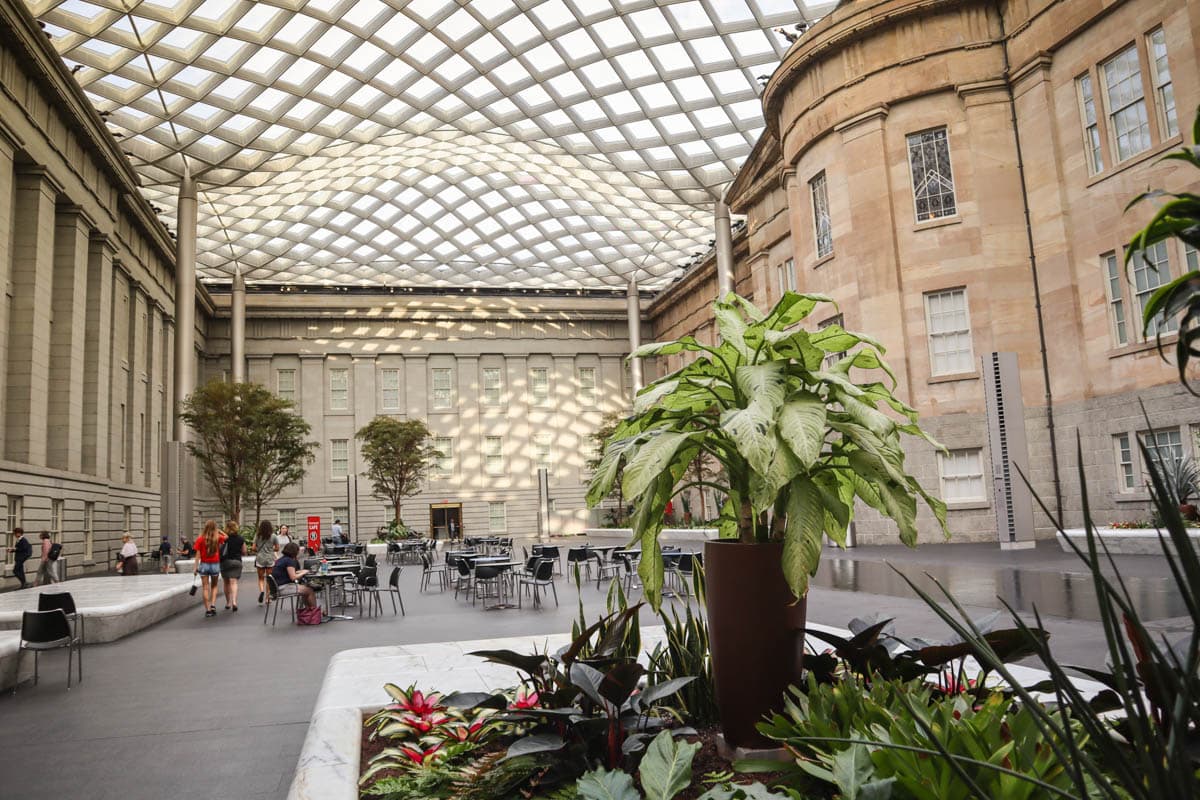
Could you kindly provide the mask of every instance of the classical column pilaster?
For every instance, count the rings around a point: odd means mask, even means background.
[[[49,391],[46,397],[48,420],[47,460],[48,466],[79,473],[82,467],[82,443],[87,279],[90,254],[90,231],[93,225],[78,206],[59,206],[56,215],[52,296],[52,320],[49,371]]]
[[[235,271],[232,284],[231,299],[231,378],[234,383],[244,383],[246,379],[245,337],[246,319],[246,285],[240,269]]]
[[[13,206],[15,186],[14,155],[21,142],[0,120],[0,293],[0,300],[11,294],[11,258],[13,250]],[[0,302],[0,376],[6,376],[8,359],[9,302]],[[7,407],[6,392],[0,390],[0,419],[4,419]],[[0,424],[0,453],[5,452],[6,425]]]
[[[631,279],[627,287],[627,322],[630,350],[631,354],[641,346],[641,317],[640,300],[636,280]],[[643,386],[643,376],[641,358],[630,358],[631,394],[636,396]]]
[[[718,288],[718,299],[723,299],[734,289],[733,278],[734,267],[733,262],[732,234],[729,208],[723,197],[716,201],[714,212],[715,242]]]
[[[189,432],[179,415],[182,409],[182,403],[195,388],[196,370],[195,337],[196,230],[197,226],[197,200],[196,185],[185,163],[184,172],[180,180],[177,214],[175,312],[174,405],[174,441],[188,442]]]
[[[109,477],[109,426],[112,352],[113,249],[111,242],[103,235],[93,234],[89,243],[88,254],[85,322],[81,466],[83,472],[100,477]]]
[[[328,477],[330,457],[329,444],[325,437],[325,354],[300,354],[300,367],[298,379],[298,395],[301,399],[303,416],[311,425],[311,440],[318,442],[317,461],[307,472],[302,483],[305,494],[312,496],[326,495],[328,491]]]

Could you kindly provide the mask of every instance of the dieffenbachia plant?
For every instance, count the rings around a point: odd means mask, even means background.
[[[632,415],[619,424],[608,441],[587,493],[590,506],[608,496],[623,464],[622,492],[636,507],[631,526],[643,550],[639,570],[647,600],[656,608],[661,602],[663,563],[658,541],[668,500],[697,483],[683,481],[689,465],[702,452],[721,464],[728,486],[713,486],[727,495],[721,521],[721,537],[743,541],[783,541],[783,572],[794,595],[802,598],[819,563],[824,535],[843,545],[857,498],[896,522],[902,542],[913,547],[917,538],[917,497],[923,498],[946,535],[945,505],[905,472],[901,433],[918,437],[941,449],[917,424],[917,412],[895,396],[896,378],[882,358],[885,349],[875,340],[833,324],[812,332],[799,327],[820,303],[834,301],[822,295],[787,293],[767,315],[734,293],[714,305],[721,343],[710,347],[691,337],[639,347],[630,358],[696,353],[694,361],[645,387],[636,396]],[[864,370],[888,379],[859,382]]]

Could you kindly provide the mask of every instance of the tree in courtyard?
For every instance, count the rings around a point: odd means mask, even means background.
[[[187,445],[223,511],[231,519],[241,520],[243,502],[248,498],[255,504],[256,522],[263,505],[303,477],[306,467],[314,461],[317,443],[304,441],[310,431],[310,425],[295,413],[293,404],[276,396],[260,385],[247,383],[235,384],[213,379],[184,400],[181,417],[196,435]]]
[[[588,436],[593,445],[594,457],[588,460],[585,465],[588,471],[594,475],[598,470],[602,461],[605,444],[612,435],[622,420],[621,414],[610,412],[602,417],[600,426]],[[609,498],[616,500],[616,509],[611,514],[613,523],[619,526],[624,524],[626,506],[621,488],[624,465],[623,459],[617,471],[617,477],[614,482]]]
[[[394,520],[398,526],[401,520],[401,504],[403,499],[418,492],[428,472],[440,454],[433,446],[431,434],[425,423],[420,420],[401,421],[391,417],[378,416],[356,433],[356,438],[362,442],[362,455],[368,467],[363,474],[372,481],[374,493],[390,502],[394,509]]]

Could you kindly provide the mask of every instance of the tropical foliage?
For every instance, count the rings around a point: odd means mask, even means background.
[[[869,337],[832,324],[814,332],[799,327],[828,297],[788,292],[768,314],[733,293],[713,306],[722,342],[712,347],[690,337],[642,346],[630,356],[640,358],[695,352],[694,361],[645,387],[636,397],[633,414],[615,427],[589,487],[588,502],[593,506],[609,494],[620,476],[622,493],[637,506],[631,523],[643,549],[639,569],[647,599],[656,609],[661,603],[663,561],[658,541],[666,505],[675,495],[704,481],[683,481],[690,465],[702,454],[719,463],[729,486],[711,487],[727,494],[721,522],[722,537],[751,541],[782,540],[784,574],[795,596],[803,596],[819,562],[824,535],[844,545],[856,498],[897,523],[901,540],[912,546],[917,541],[917,497],[923,499],[945,532],[945,504],[928,494],[906,470],[901,435],[918,437],[940,448],[917,424],[917,412],[895,396],[896,378],[883,359],[883,346]],[[864,371],[879,378],[858,380]]]
[[[403,499],[420,491],[426,476],[439,452],[432,446],[431,433],[424,422],[416,419],[400,420],[385,416],[377,416],[355,434],[362,443],[361,451],[368,468],[363,474],[372,481],[374,494],[389,501],[394,511],[393,524],[402,525],[401,506]]]

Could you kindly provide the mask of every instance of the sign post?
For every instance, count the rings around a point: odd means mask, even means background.
[[[321,543],[321,520],[320,516],[307,516],[307,547],[310,552],[314,554],[319,551]]]

